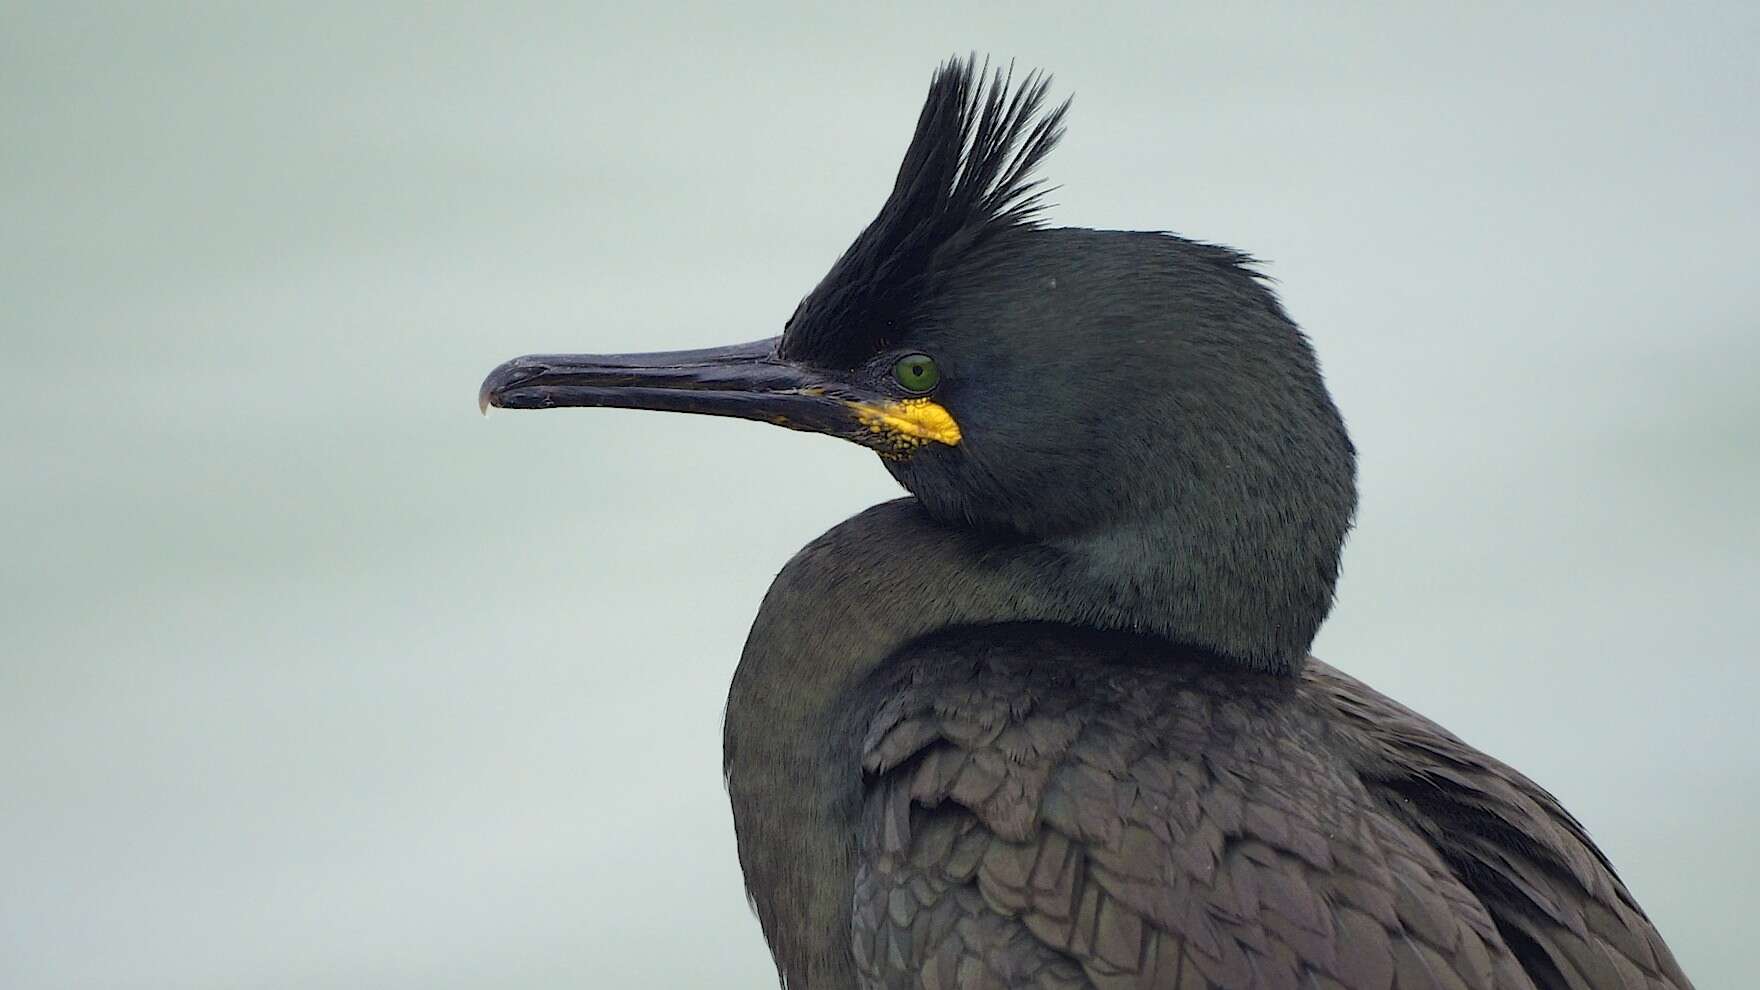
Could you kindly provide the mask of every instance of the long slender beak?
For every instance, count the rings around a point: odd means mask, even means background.
[[[723,347],[671,352],[600,355],[528,355],[503,363],[489,374],[479,390],[479,408],[538,409],[565,407],[633,408],[724,416],[763,421],[788,428],[838,436],[887,453],[901,453],[930,442],[958,444],[958,429],[944,409],[925,400],[902,400],[867,392],[819,371],[779,359],[776,338]]]

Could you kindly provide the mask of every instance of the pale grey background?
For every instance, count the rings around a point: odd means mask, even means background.
[[[851,446],[742,423],[622,413],[476,416],[481,374],[519,351],[694,346],[771,334],[882,200],[935,62],[973,48],[1051,68],[1077,103],[1051,175],[1060,224],[1173,229],[1261,254],[1319,351],[1363,453],[1364,503],[1336,613],[1317,651],[1553,787],[1599,839],[1702,987],[1734,986],[1749,968],[1760,805],[1752,636],[1760,555],[1755,234],[1760,215],[1755,6],[1459,10],[1060,6],[672,9],[518,7],[472,14],[375,5],[69,7],[0,5],[0,316],[5,374],[0,594],[0,986],[44,987],[764,986],[770,965],[742,896],[719,775],[719,711],[744,631],[768,579],[798,545],[894,489],[872,456]]]

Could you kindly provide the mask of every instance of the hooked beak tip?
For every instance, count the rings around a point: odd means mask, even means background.
[[[480,386],[477,397],[479,412],[485,417],[491,407],[499,408],[503,406],[502,395],[508,389],[529,380],[544,369],[542,365],[525,356],[504,362],[489,373]]]

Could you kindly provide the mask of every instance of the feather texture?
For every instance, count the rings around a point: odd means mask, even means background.
[[[971,59],[948,61],[937,70],[892,190],[875,219],[861,233],[789,319],[781,344],[782,356],[828,367],[851,367],[887,346],[921,309],[962,257],[1003,231],[1036,224],[1044,190],[1031,174],[1061,137],[1067,101],[1045,113],[1044,105],[1050,77],[1034,71],[1016,87],[1010,70],[990,70]]]
[[[1416,715],[1316,661],[1294,681],[1176,663],[1127,639],[1106,641],[1028,626],[955,633],[913,647],[882,674],[864,750],[866,793],[852,924],[854,957],[865,987],[1346,988],[1350,990],[1684,988],[1690,986],[1656,933],[1580,827],[1542,789]]]

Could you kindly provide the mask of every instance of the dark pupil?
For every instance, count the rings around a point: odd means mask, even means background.
[[[909,372],[912,377],[921,378],[924,373],[924,366],[918,362],[909,366]]]

